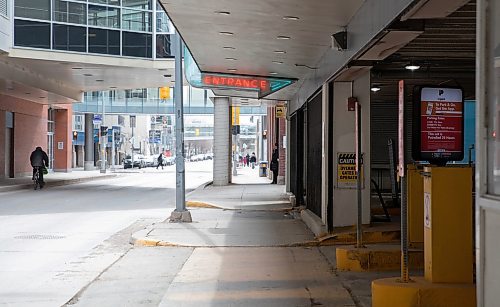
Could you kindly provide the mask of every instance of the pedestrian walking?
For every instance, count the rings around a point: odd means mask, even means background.
[[[257,162],[256,156],[254,152],[252,152],[252,154],[250,158],[250,162],[253,170],[255,168],[256,160]]]
[[[250,161],[250,156],[247,152],[246,159],[246,166],[249,167]]]
[[[161,165],[163,171],[163,155],[164,154],[160,153],[157,159],[157,165],[156,169],[159,169],[157,168]]]
[[[272,185],[273,184],[277,184],[277,180],[279,167],[279,157],[277,145],[273,152],[272,157],[271,163],[270,164],[270,168],[273,173]]]

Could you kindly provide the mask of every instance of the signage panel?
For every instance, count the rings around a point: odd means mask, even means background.
[[[285,118],[286,116],[286,107],[284,106],[276,106],[276,118]]]
[[[356,157],[356,154],[353,152],[338,152],[337,155],[337,187],[347,189],[356,189],[357,187]],[[361,175],[363,178],[363,154],[361,160]]]
[[[415,160],[428,161],[435,164],[444,165],[448,161],[458,161],[463,159],[464,153],[464,112],[463,89],[455,87],[438,87],[427,86],[416,88],[414,92],[414,116],[413,120],[414,124],[413,156]]]

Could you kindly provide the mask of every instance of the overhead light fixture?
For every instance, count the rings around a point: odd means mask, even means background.
[[[226,57],[225,60],[235,61],[238,59],[230,57]]]
[[[283,62],[281,61],[271,61],[275,64],[283,64]]]
[[[105,80],[101,79],[98,79],[94,81],[98,82],[103,82]]]
[[[73,70],[80,70],[83,68],[79,67],[72,67]]]
[[[111,86],[108,88],[112,89],[116,89],[118,87],[114,86]]]
[[[222,31],[220,32],[219,33],[219,34],[229,36],[231,36],[235,33],[226,31]]]
[[[233,68],[232,68],[230,69],[226,69],[231,72],[235,72],[238,70]]]
[[[29,92],[25,92],[25,95],[31,95],[31,93]]]
[[[157,70],[162,71],[166,71],[169,69],[165,68],[160,68]]]
[[[277,39],[283,40],[287,40],[291,38],[292,37],[282,35],[278,35],[280,36],[277,36]]]
[[[167,78],[172,77],[172,75],[170,74],[164,74],[163,76]]]
[[[283,19],[286,20],[299,20],[300,18],[296,16],[283,16]]]
[[[225,16],[230,15],[230,12],[226,11],[225,11],[215,11],[214,13],[221,15],[227,15]]]
[[[275,72],[271,72],[268,74],[272,75],[276,75],[279,73]]]
[[[88,74],[82,74],[85,76],[90,77],[88,76],[92,76],[94,75],[90,74],[86,73]]]
[[[411,63],[407,65],[406,64],[405,69],[413,71],[420,69],[420,65],[418,65],[414,63]]]
[[[234,50],[237,48],[230,46],[224,46],[223,49],[230,50]]]
[[[371,87],[371,91],[373,92],[377,92],[381,90],[382,89],[378,86],[374,85]]]
[[[277,54],[284,54],[287,52],[283,50],[275,50],[274,53]]]
[[[47,97],[40,96],[39,99],[45,99]]]

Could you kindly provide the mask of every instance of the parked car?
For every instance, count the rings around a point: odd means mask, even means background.
[[[132,157],[129,155],[128,154],[124,160],[124,169],[136,167],[140,169],[141,168],[146,167],[146,163],[145,159],[143,155],[134,155],[134,159],[133,164],[132,166]]]
[[[213,153],[210,152],[206,154],[206,159],[208,160],[212,160],[213,158]]]
[[[157,164],[157,159],[158,155],[148,155],[150,156],[145,156],[144,160],[147,167],[155,167]]]
[[[164,165],[174,165],[175,163],[175,157],[165,157],[164,155],[163,161]]]

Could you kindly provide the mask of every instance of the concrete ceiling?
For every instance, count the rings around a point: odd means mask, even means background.
[[[0,56],[0,94],[16,97],[43,104],[68,103],[81,100],[83,92],[116,89],[130,89],[150,87],[173,86],[175,81],[174,76],[174,59],[160,60],[140,59],[91,55],[22,49],[13,49],[9,54]]]
[[[300,87],[300,79],[313,70],[324,54],[332,45],[331,35],[343,30],[364,1],[360,0],[347,1],[343,0],[315,1],[290,0],[246,1],[236,0],[159,0],[162,4],[190,50],[201,71],[292,78],[297,78],[299,81],[269,97],[274,99],[289,100]],[[239,92],[237,96],[253,97],[249,93]],[[215,91],[215,93],[227,94],[227,92]]]

